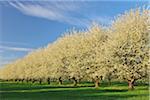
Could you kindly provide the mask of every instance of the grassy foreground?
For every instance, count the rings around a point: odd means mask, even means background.
[[[128,88],[126,83],[114,83],[110,86],[107,86],[105,83],[101,84],[101,87],[97,89],[91,86],[94,84],[88,83],[83,83],[78,85],[78,87],[73,87],[70,85],[64,85],[60,86],[55,84],[48,85],[44,84],[40,85],[36,83],[34,84],[28,83],[22,83],[4,82],[0,82],[0,100],[149,100],[149,92],[148,87],[149,86],[145,85],[136,86],[134,91],[128,91]]]

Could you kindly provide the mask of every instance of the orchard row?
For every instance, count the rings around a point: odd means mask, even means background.
[[[44,79],[50,84],[50,80],[58,80],[61,85],[64,80],[73,80],[76,87],[77,83],[83,80],[89,81],[93,81],[95,83],[95,87],[98,87],[100,80],[106,79],[110,81],[113,79],[122,80],[126,80],[129,84],[129,88],[132,89],[134,88],[134,84],[136,80],[143,79],[148,79],[148,71],[149,49],[149,32],[148,28],[150,27],[149,10],[147,9],[135,9],[125,13],[115,18],[111,26],[105,28],[97,24],[93,24],[92,26],[85,30],[78,31],[74,30],[68,32],[53,43],[48,45],[47,47],[36,50],[30,53],[22,59],[19,59],[12,63],[7,65],[2,69],[0,71],[0,78],[4,80],[9,80],[31,81],[33,82],[38,81],[41,83]]]

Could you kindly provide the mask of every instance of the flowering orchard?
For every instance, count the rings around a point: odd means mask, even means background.
[[[149,10],[145,9],[135,9],[125,13],[117,17],[113,22],[111,26],[107,28],[94,24],[86,30],[82,31],[73,30],[73,31],[67,33],[63,36],[59,38],[53,43],[44,48],[39,49],[32,52],[23,58],[17,60],[11,64],[7,64],[4,68],[0,70],[0,77],[2,80],[13,81],[20,81],[33,82],[37,81],[40,83],[46,81],[49,85],[52,80],[57,81],[61,84],[63,84],[63,81],[71,80],[75,87],[79,82],[84,81],[90,81],[94,82],[96,88],[99,87],[99,83],[103,80],[108,80],[109,84],[113,79],[120,81],[121,80],[127,81],[129,85],[129,89],[134,89],[134,83],[138,80],[144,80],[148,79],[148,71],[149,49],[149,33],[150,23],[149,14]]]

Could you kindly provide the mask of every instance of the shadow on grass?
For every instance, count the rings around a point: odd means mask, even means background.
[[[14,91],[18,90],[16,91],[23,90],[32,90],[47,89],[54,89],[61,88],[59,89],[63,88],[61,89],[66,88],[79,88],[86,87],[84,88],[88,87],[91,88],[89,87],[93,87],[94,90],[94,83],[93,86],[90,82],[88,86],[87,82],[86,84],[84,83],[82,84],[78,84],[78,86],[64,85],[55,85],[57,86],[51,85],[46,85],[42,84],[44,85],[34,84],[20,83],[1,83],[0,86],[0,88],[1,86],[0,91]],[[103,87],[101,88],[106,87],[111,87],[113,86],[118,87],[123,86],[127,86],[127,84],[125,83],[118,82],[114,82],[110,85],[109,86],[104,82],[100,84],[100,87]],[[144,88],[140,88],[140,90],[145,90],[145,88],[143,89]],[[110,92],[111,90],[113,91],[115,90],[112,90],[111,88]]]
[[[144,96],[143,94],[137,95],[125,95],[120,93],[118,96],[119,91],[120,92],[125,92],[128,90],[116,90],[110,89],[112,90],[108,89],[101,90],[91,89],[76,89],[72,90],[51,90],[43,91],[29,92],[31,91],[27,92],[2,92],[1,94],[2,100],[4,99],[9,100],[120,100],[129,98],[139,96]]]
[[[18,86],[6,87],[0,88],[0,91],[9,91],[22,90],[33,90],[46,89],[51,89],[64,88],[76,88],[89,87],[93,87],[94,89],[94,86],[62,86],[64,85],[60,86],[62,85],[58,86],[44,86],[40,85],[42,86],[38,85],[29,85],[27,86]]]
[[[122,86],[127,86],[126,83],[113,83],[112,86],[119,87],[121,88],[111,88],[111,86],[107,88],[104,82],[101,85],[102,87],[98,89],[96,89],[89,83],[90,84],[89,86],[87,82],[86,84],[88,85],[82,84],[78,84],[80,85],[76,87],[72,86],[68,86],[64,85],[60,86],[46,85],[40,85],[36,84],[34,85],[23,83],[1,83],[0,86],[0,99],[3,100],[119,100],[131,98],[133,97],[138,98],[143,97],[143,96],[147,98],[148,96],[148,94],[139,94],[139,92],[133,91],[130,95],[127,89],[122,88]],[[141,87],[137,89],[139,90],[137,91],[145,91],[146,88]],[[142,99],[137,99],[140,100]],[[144,100],[146,100],[145,98]]]

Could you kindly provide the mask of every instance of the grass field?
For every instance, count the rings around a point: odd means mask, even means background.
[[[48,85],[44,84],[40,85],[36,83],[34,84],[28,83],[22,83],[4,82],[0,82],[0,100],[149,100],[149,94],[148,85],[140,85],[135,87],[135,90],[131,91],[128,91],[128,88],[126,83],[114,83],[110,86],[107,86],[106,83],[101,84],[101,87],[97,89],[94,88],[92,83],[84,83],[80,84],[76,87],[72,87],[71,85],[64,85],[60,86],[53,83],[54,84]]]

